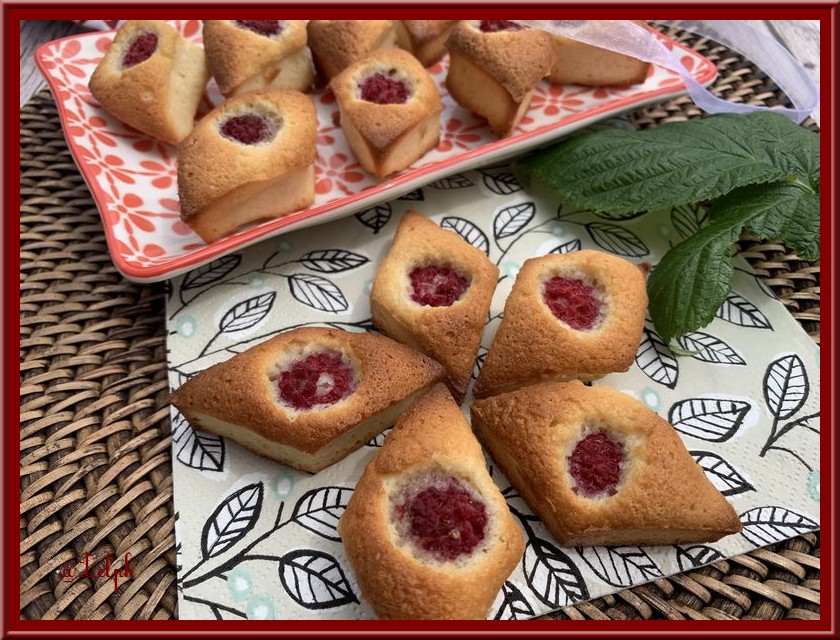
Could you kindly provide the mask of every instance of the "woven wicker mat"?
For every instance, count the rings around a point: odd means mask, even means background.
[[[21,505],[20,528],[21,572],[21,619],[177,618],[176,569],[165,348],[164,285],[137,285],[124,280],[111,263],[98,212],[66,146],[52,97],[45,90],[21,109]],[[814,619],[819,617],[819,533],[815,532],[700,569],[563,609],[552,617],[581,619],[670,618],[785,618]],[[802,262],[782,245],[741,239],[741,251],[810,335],[819,343],[819,265]],[[668,34],[716,61],[720,74],[714,90],[731,101],[776,105],[785,99],[777,87],[759,70],[725,48],[674,29]],[[122,557],[130,552],[133,576],[115,592],[112,578],[62,580],[61,566],[85,553]],[[647,127],[699,115],[698,109],[685,97],[630,114],[636,126]]]

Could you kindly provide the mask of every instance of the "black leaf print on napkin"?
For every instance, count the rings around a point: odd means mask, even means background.
[[[388,434],[391,431],[392,427],[390,427],[383,432],[378,434],[371,440],[365,446],[376,448],[382,447]]]
[[[521,591],[515,584],[510,581],[505,581],[501,591],[502,599],[502,603],[493,618],[496,620],[517,620],[528,619],[536,615],[532,607]]]
[[[683,238],[687,238],[698,232],[708,219],[707,209],[703,206],[695,204],[688,204],[675,207],[671,210],[671,220],[673,225],[677,231]]]
[[[219,333],[228,333],[240,331],[254,327],[269,314],[276,299],[276,292],[268,292],[248,299],[237,304],[226,312],[222,317],[219,324]]]
[[[338,313],[348,310],[349,304],[340,289],[330,281],[322,277],[314,275],[297,273],[289,276],[288,281],[291,292],[294,298],[303,304],[319,311]]]
[[[332,486],[325,486],[306,492],[296,503],[291,519],[301,526],[318,535],[329,540],[340,542],[342,538],[338,535],[337,528],[339,519],[343,513],[353,492],[352,488]]]
[[[649,254],[649,250],[644,242],[633,233],[619,226],[605,223],[594,222],[584,225],[594,242],[603,250],[626,257],[643,257]]]
[[[476,225],[469,221],[458,217],[445,217],[440,224],[441,228],[452,230],[464,239],[465,241],[489,255],[490,246],[486,235]]]
[[[244,487],[227,496],[211,515],[206,522],[202,532],[201,542],[202,556],[205,560],[219,555],[243,538],[256,524],[259,518],[263,499],[263,484],[259,482]]]
[[[718,490],[725,496],[730,496],[756,490],[731,464],[715,453],[704,451],[689,451],[695,460],[701,467],[707,477]]]
[[[453,175],[431,183],[427,185],[433,188],[442,190],[451,189],[458,189],[471,187],[474,183],[467,177],[461,174],[455,174]]]
[[[725,556],[711,547],[704,545],[693,545],[685,547],[675,546],[678,564],[682,572],[701,567],[725,559]]]
[[[495,217],[494,222],[494,236],[497,241],[516,234],[531,221],[537,211],[534,202],[526,202],[502,208]]]
[[[608,220],[617,221],[630,220],[639,217],[648,213],[647,210],[627,213],[613,213],[605,211],[597,211],[593,212],[597,217]]]
[[[668,346],[649,324],[646,322],[635,361],[640,370],[653,381],[674,389],[677,383],[679,374],[679,366],[678,361]]]
[[[710,334],[698,331],[686,334],[678,338],[677,341],[681,348],[690,353],[691,357],[706,362],[716,364],[746,365],[745,361],[732,347],[722,340]]]
[[[660,569],[645,551],[639,547],[576,547],[576,551],[598,577],[605,582],[613,586],[626,587],[643,582],[647,582],[663,575]]]
[[[728,440],[738,431],[751,407],[750,403],[743,401],[701,398],[695,398],[680,401],[674,404],[670,410],[668,420],[675,429],[686,435],[711,442],[723,442]]]
[[[378,328],[373,323],[372,318],[367,318],[356,322],[327,322],[326,324],[334,328],[358,332],[379,332]]]
[[[197,268],[187,274],[182,282],[181,287],[182,291],[202,287],[222,279],[237,267],[241,261],[241,256],[238,254],[232,254],[222,257]]]
[[[492,192],[498,195],[510,195],[521,190],[522,186],[508,167],[500,167],[498,168],[484,169],[479,171],[482,176],[483,183]]]
[[[323,551],[311,549],[297,549],[286,554],[280,559],[279,575],[283,587],[290,597],[298,604],[310,610],[320,610],[338,607],[358,601],[341,566],[333,556]]]
[[[179,412],[172,422],[172,436],[176,446],[176,458],[185,465],[197,470],[218,472],[223,470],[225,458],[225,446],[223,438],[219,436],[194,430]]]
[[[362,224],[372,229],[375,235],[388,223],[392,216],[392,210],[390,204],[385,203],[355,214],[355,218]]]
[[[472,372],[472,378],[477,379],[480,373],[480,371],[486,359],[489,349],[482,347],[480,347],[476,358],[474,364]]]
[[[573,240],[563,243],[552,249],[549,253],[556,254],[562,254],[569,253],[581,250],[582,246],[580,239],[573,239]]]
[[[300,262],[311,270],[322,273],[334,273],[346,271],[354,269],[370,261],[367,257],[351,251],[339,249],[328,249],[309,252],[300,257]]]
[[[763,329],[772,329],[772,325],[763,313],[752,303],[742,296],[736,293],[731,293],[717,311],[715,316],[725,321],[739,326]]]
[[[819,529],[819,523],[805,516],[785,508],[777,506],[767,506],[765,507],[758,507],[741,514],[740,518],[743,525],[741,535],[756,546],[763,546],[797,536],[811,530]]]
[[[523,571],[528,584],[538,598],[545,604],[559,608],[573,602],[588,599],[588,590],[578,568],[564,552],[549,542],[532,536],[526,547],[522,562]]]
[[[422,189],[418,188],[398,198],[399,200],[408,201],[424,201],[425,197]]]
[[[802,407],[809,393],[809,381],[804,365],[800,357],[794,353],[777,359],[768,366],[764,378],[764,397],[771,414],[778,420],[783,420],[791,417]]]

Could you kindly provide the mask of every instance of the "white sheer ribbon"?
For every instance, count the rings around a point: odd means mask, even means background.
[[[798,123],[806,119],[819,103],[819,93],[809,73],[778,41],[740,21],[656,21],[664,24],[677,26],[718,42],[743,55],[769,75],[791,100],[796,108],[766,107],[729,102],[713,95],[694,79],[691,73],[681,64],[678,51],[671,51],[648,30],[628,20],[515,20],[518,24],[541,29],[581,42],[650,62],[680,74],[691,97],[697,106],[709,113],[750,113],[769,109],[784,114]]]

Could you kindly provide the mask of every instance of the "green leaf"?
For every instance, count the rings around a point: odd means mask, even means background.
[[[708,325],[730,291],[732,277],[731,250],[743,229],[763,239],[783,238],[805,259],[813,260],[819,257],[819,196],[801,183],[779,183],[771,185],[753,185],[740,188],[717,200],[709,211],[710,223],[689,238],[668,251],[648,279],[649,311],[657,331],[667,343],[674,337]]]
[[[795,251],[802,259],[812,261],[820,258],[820,210],[819,195],[799,183],[777,183],[769,185],[758,185],[741,188],[717,200],[709,210],[709,218],[713,221],[723,219],[736,224],[738,220],[743,220],[744,231],[765,240],[781,240]]]
[[[730,291],[733,270],[731,262],[731,246],[737,240],[741,227],[724,220],[712,223],[688,239],[669,250],[655,268],[648,279],[649,312],[656,330],[667,344],[675,337],[705,326],[713,320],[716,312]]]
[[[819,180],[819,136],[797,125],[784,116],[769,111],[746,115],[719,115],[668,124],[655,128],[639,131],[612,129],[587,134],[568,140],[520,161],[517,172],[527,185],[530,178],[543,182],[555,191],[566,205],[618,214],[668,207],[718,198],[736,188],[752,184],[772,182],[794,175],[818,190]]]

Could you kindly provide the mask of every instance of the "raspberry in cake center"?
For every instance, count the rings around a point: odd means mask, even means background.
[[[128,68],[136,65],[146,60],[152,56],[156,50],[158,45],[158,37],[156,33],[149,32],[140,35],[133,41],[123,57],[122,62],[123,68]]]
[[[274,138],[277,132],[277,127],[274,122],[263,116],[251,113],[231,117],[224,121],[220,128],[221,135],[246,145],[252,145],[269,142]]]
[[[456,302],[464,295],[470,284],[469,278],[463,275],[448,265],[440,265],[434,264],[415,267],[409,274],[411,286],[411,299],[421,305],[435,307],[450,306]]]
[[[280,20],[235,20],[234,23],[239,27],[267,37],[275,36],[279,34],[283,31],[283,26]]]
[[[502,31],[514,31],[521,30],[524,28],[517,23],[507,20],[484,20],[480,22],[479,27],[480,31],[487,33],[490,33]]]
[[[341,353],[334,351],[323,351],[295,360],[280,373],[277,383],[281,400],[286,404],[297,410],[308,410],[314,407],[332,405],[350,396],[358,387],[358,376],[354,367]]]
[[[606,432],[601,431],[587,435],[578,443],[567,460],[567,468],[574,481],[573,491],[577,494],[589,498],[597,498],[610,496],[616,493],[621,474],[621,465],[625,458],[623,445],[610,437]]]
[[[555,317],[577,330],[583,330],[592,329],[597,323],[600,318],[602,305],[598,298],[596,289],[584,279],[556,276],[545,282],[543,289],[543,299]]]
[[[433,474],[418,479],[407,486],[398,498],[395,510],[398,531],[417,547],[439,561],[452,561],[471,553],[485,538],[488,519],[485,503],[459,479],[441,474]]]
[[[377,72],[370,75],[361,80],[359,84],[360,93],[362,100],[382,105],[391,104],[404,104],[408,99],[410,95],[410,89],[406,83],[394,77],[395,70],[391,70],[388,74]]]

